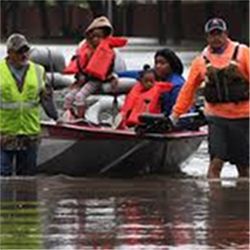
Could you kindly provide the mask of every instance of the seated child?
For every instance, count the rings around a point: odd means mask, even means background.
[[[157,82],[155,73],[154,69],[152,69],[147,65],[145,65],[142,72],[140,72],[139,76],[139,80],[133,87],[127,96],[124,104],[121,109],[120,116],[122,118],[120,123],[118,127],[123,128],[134,126],[140,123],[138,119],[139,115],[145,112],[154,113],[161,113],[161,108],[160,97],[163,92],[167,92],[171,90],[173,86],[171,83],[165,82]]]
[[[111,36],[113,29],[111,24],[105,16],[95,18],[85,32],[87,38],[80,45],[75,55],[68,66],[64,70],[64,74],[75,74],[76,80],[70,87],[69,93],[65,96],[64,109],[65,111],[69,111],[79,118],[83,118],[85,113],[87,97],[100,89],[102,83],[109,81],[114,89],[117,83],[117,79],[113,73],[112,74],[115,55],[113,48],[125,46],[128,41],[124,38],[115,37]],[[77,114],[75,114],[73,107],[74,101],[77,108]]]

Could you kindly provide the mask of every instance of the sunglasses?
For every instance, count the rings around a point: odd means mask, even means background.
[[[29,47],[25,45],[25,46],[22,47],[15,52],[18,54],[22,54],[26,53],[31,49]]]

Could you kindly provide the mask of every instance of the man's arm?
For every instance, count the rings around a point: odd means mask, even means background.
[[[204,62],[203,62],[201,57],[197,57],[194,61],[191,66],[191,67],[187,80],[184,84],[179,93],[176,103],[173,108],[172,115],[172,116],[176,118],[185,113],[189,110],[193,103],[196,91],[204,79],[202,72],[205,66]]]
[[[41,104],[47,116],[55,120],[58,120],[58,110],[57,112],[56,106],[53,99],[53,89],[51,85],[47,83],[46,82],[45,88],[41,91],[40,96],[40,98]]]

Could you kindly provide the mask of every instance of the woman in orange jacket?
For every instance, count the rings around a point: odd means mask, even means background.
[[[187,112],[192,103],[196,92],[202,82],[205,82],[204,94],[205,98],[205,113],[207,117],[209,125],[209,146],[210,162],[208,172],[208,178],[219,178],[224,162],[228,161],[236,165],[240,177],[249,176],[249,47],[230,40],[228,36],[226,24],[224,20],[217,18],[212,18],[205,24],[205,32],[207,36],[208,45],[203,51],[192,63],[188,78],[180,92],[170,117],[175,124],[180,115]]]

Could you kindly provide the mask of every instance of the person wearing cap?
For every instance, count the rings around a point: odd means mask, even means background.
[[[39,135],[41,131],[40,122],[40,103],[43,106],[48,116],[56,120],[58,116],[52,101],[52,93],[49,88],[45,84],[45,71],[43,67],[30,61],[29,56],[30,46],[26,38],[22,34],[14,33],[6,40],[7,53],[7,57],[0,61],[0,118],[0,144],[1,148],[0,155],[0,174],[4,176],[12,175],[15,167],[15,175],[34,175],[37,171],[36,161],[37,157],[37,151],[40,139]],[[50,107],[45,106],[50,104]]]
[[[245,177],[249,175],[249,49],[247,46],[231,40],[228,35],[227,25],[224,20],[217,18],[211,18],[205,25],[205,32],[208,45],[204,49],[198,57],[192,62],[188,78],[180,92],[170,118],[175,124],[180,116],[187,111],[192,104],[196,92],[203,82],[205,83],[204,91],[205,103],[205,107],[204,111],[208,121],[208,138],[210,161],[208,169],[208,178],[219,178],[224,162],[228,161],[236,166],[240,177]]]
[[[69,64],[64,70],[64,74],[75,74],[76,78],[76,82],[70,87],[71,89],[69,93],[65,97],[64,108],[66,112],[69,112],[79,118],[83,118],[86,107],[86,100],[88,96],[100,90],[102,82],[110,82],[114,90],[117,84],[117,78],[113,71],[115,56],[114,48],[119,47],[124,47],[127,43],[127,39],[119,37],[112,36],[113,28],[109,20],[105,16],[101,16],[94,19],[90,25],[87,28],[85,32],[86,39],[82,42],[76,52],[76,54],[72,59]],[[74,101],[77,108],[77,113],[74,112],[73,105]]]

